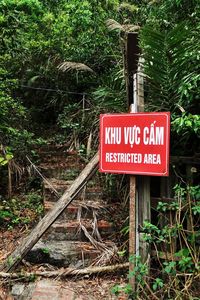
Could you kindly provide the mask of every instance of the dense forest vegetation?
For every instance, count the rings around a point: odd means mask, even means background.
[[[170,110],[172,114],[174,135],[181,134],[180,152],[184,143],[199,134],[199,46],[197,41],[199,34],[199,1],[135,1],[134,3],[114,1],[25,1],[4,0],[0,2],[1,41],[1,113],[1,144],[12,152],[15,157],[22,155],[21,150],[34,142],[33,132],[43,124],[56,125],[60,128],[62,133],[69,134],[74,130],[84,137],[83,127],[88,132],[87,123],[96,128],[94,114],[98,115],[100,111],[121,111],[126,110],[125,93],[121,52],[119,40],[119,32],[131,30],[130,24],[140,28],[139,32],[141,46],[145,60],[145,72],[149,78],[146,95],[146,109],[151,111],[156,110]],[[81,124],[82,104],[84,98],[89,112],[84,120],[85,124]],[[116,22],[110,31],[106,25],[106,21],[112,18]]]
[[[7,196],[8,166],[11,161],[17,166],[27,166],[26,154],[34,156],[34,147],[50,142],[61,143],[70,142],[78,150],[85,151],[89,135],[93,133],[93,149],[98,148],[98,128],[99,114],[103,112],[120,112],[127,111],[126,90],[123,68],[122,48],[127,32],[138,31],[141,51],[144,58],[145,88],[145,111],[171,111],[171,155],[188,156],[198,156],[200,152],[200,101],[200,43],[198,42],[200,34],[200,2],[196,0],[135,0],[131,1],[109,0],[1,0],[0,5],[1,46],[0,51],[0,191],[0,201]],[[183,273],[192,272],[192,278],[199,278],[199,251],[196,245],[199,235],[199,230],[192,235],[188,248],[180,253],[181,264],[175,266]],[[195,184],[192,188],[186,185],[177,187],[175,191],[183,196],[190,194],[196,202],[193,211],[196,217],[200,212],[200,190],[198,185],[199,177],[198,170],[194,170],[195,176]],[[163,266],[164,274],[173,287],[168,289],[169,300],[175,292],[174,281],[175,262]],[[163,279],[157,278],[153,286],[154,291],[164,288]],[[158,228],[149,227],[145,229],[150,233],[159,236]],[[141,278],[139,286],[144,286],[144,282]],[[145,275],[144,269],[138,270]]]

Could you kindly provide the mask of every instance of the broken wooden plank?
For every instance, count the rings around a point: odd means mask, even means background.
[[[98,167],[99,158],[99,154],[97,153],[86,166],[84,169],[69,188],[58,201],[55,205],[52,210],[47,213],[44,217],[36,226],[32,231],[22,242],[12,254],[7,258],[5,263],[0,266],[0,270],[10,271],[14,269],[18,264],[32,248],[37,242],[41,237],[54,222],[64,210],[72,202],[75,197],[81,190],[96,171]]]

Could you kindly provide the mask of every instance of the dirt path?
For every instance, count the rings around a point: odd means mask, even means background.
[[[39,279],[34,282],[30,283],[18,282],[14,282],[10,281],[9,283],[1,282],[0,295],[1,300],[64,300],[118,300],[123,300],[127,299],[125,294],[122,293],[116,297],[111,291],[116,284],[125,285],[125,281],[123,277],[113,276],[103,278],[101,277],[77,279],[73,278],[65,280],[61,280]]]

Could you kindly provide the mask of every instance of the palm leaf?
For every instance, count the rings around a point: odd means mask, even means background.
[[[152,109],[169,109],[172,111],[177,108],[177,104],[186,109],[190,107],[190,103],[196,98],[198,94],[197,87],[200,81],[198,60],[200,62],[200,46],[198,42],[199,30],[196,26],[191,32],[191,26],[182,22],[175,26],[174,28],[166,30],[154,28],[153,26],[147,25],[141,30],[140,34],[141,46],[143,49],[143,54],[145,59],[144,70],[149,79],[148,82],[148,102]]]
[[[140,28],[140,26],[131,24],[123,24],[123,25],[112,19],[108,19],[106,22],[107,27],[111,30],[118,30],[124,32],[137,32]]]
[[[73,62],[67,61],[65,61],[58,65],[58,69],[64,72],[68,72],[72,70],[81,71],[87,72],[86,71],[90,72],[94,72],[91,68],[86,65],[82,63]]]

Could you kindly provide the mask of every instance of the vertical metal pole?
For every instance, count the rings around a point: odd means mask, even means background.
[[[150,178],[147,176],[139,176],[137,181],[138,187],[138,192],[137,190],[138,196],[137,201],[138,207],[137,222],[138,220],[137,229],[137,241],[136,252],[140,255],[142,263],[146,263],[149,269],[150,263],[149,244],[143,240],[143,233],[139,232],[138,231],[139,226],[143,226],[144,221],[150,221],[151,217],[151,213],[150,192]],[[144,110],[144,76],[143,69],[144,59],[140,56],[138,64],[137,85],[137,108],[138,112],[143,112]]]
[[[130,178],[130,200],[129,223],[129,257],[130,261],[129,266],[129,271],[130,275],[134,270],[135,266],[135,261],[134,259],[136,251],[136,177],[131,175]],[[136,289],[136,287],[135,274],[133,277],[131,274],[129,281],[130,284],[133,290],[134,293]]]

